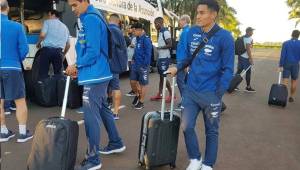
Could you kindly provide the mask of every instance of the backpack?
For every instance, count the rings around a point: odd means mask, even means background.
[[[127,53],[127,48],[122,49],[122,48],[119,44],[121,43],[119,42],[118,41],[118,37],[116,37],[116,34],[113,34],[111,28],[110,29],[105,19],[101,16],[95,13],[88,13],[90,14],[98,16],[104,23],[107,29],[108,37],[108,55],[106,52],[101,49],[102,53],[104,53],[108,58],[109,63],[111,72],[117,74],[123,73],[123,72],[127,71],[128,58]]]
[[[241,55],[245,53],[247,51],[244,43],[244,36],[240,37],[238,37],[235,42],[235,54],[237,55]]]
[[[172,42],[172,47],[169,49],[171,57],[173,54],[174,49],[176,52],[176,44],[175,46],[176,42],[172,39],[174,38],[171,38]],[[165,37],[165,35],[164,35],[166,31],[170,31],[166,29],[162,34],[163,39],[166,45],[167,43]]]
[[[111,49],[111,55],[109,61],[111,71],[116,74],[120,74],[126,71],[127,71],[128,58],[127,51],[127,46],[124,38],[124,42],[120,42],[120,39],[117,33],[115,32],[120,30],[114,30],[115,28],[108,27],[109,31],[109,36],[110,40],[109,41],[109,45]],[[123,38],[123,35],[122,36]]]

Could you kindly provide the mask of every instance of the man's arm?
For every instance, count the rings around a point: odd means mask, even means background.
[[[148,38],[147,37],[144,41],[144,54],[145,58],[144,63],[146,65],[150,65],[151,61],[152,53],[152,43],[150,39]]]
[[[246,51],[248,55],[250,63],[251,65],[255,64],[253,62],[252,52],[251,50],[252,48],[252,43],[254,42],[246,42]]]
[[[102,33],[106,31],[107,32],[106,27],[102,21],[95,15],[87,15],[84,20],[85,30],[85,51],[84,56],[78,58],[77,61],[77,66],[78,68],[94,64],[95,63],[97,58],[100,55],[101,43],[107,42],[107,39],[103,40],[100,40],[100,35],[102,35]]]
[[[170,67],[167,72],[171,74],[173,76],[175,76],[179,70],[180,71],[181,71],[187,68],[192,61],[193,59],[192,54],[190,52],[189,48],[190,48],[189,44],[190,40],[190,38],[189,38],[191,33],[189,32],[191,31],[187,32],[186,37],[186,41],[184,45],[186,50],[185,49],[185,53],[184,55],[186,56],[182,61],[177,63],[176,66],[177,67]]]
[[[70,42],[68,40],[67,42],[64,49],[63,53],[64,57],[65,57],[65,56],[68,52],[70,48]]]
[[[284,64],[285,59],[287,54],[286,44],[284,42],[282,46],[280,61],[279,62],[279,67],[282,68]]]
[[[26,36],[24,31],[23,27],[20,27],[18,39],[18,43],[19,47],[18,45],[19,51],[20,61],[23,61],[28,53],[29,49]]]
[[[177,57],[178,58],[179,58],[183,59],[187,57],[188,53],[188,47],[187,43],[188,37],[188,32],[182,32],[181,37],[180,35],[180,40],[179,40],[176,53]]]
[[[43,27],[39,36],[38,42],[37,42],[36,46],[38,49],[41,48],[41,42],[45,39],[48,29],[48,23],[46,20],[43,25]]]
[[[222,74],[220,80],[219,86],[217,90],[217,95],[221,97],[221,95],[222,97],[228,88],[233,75],[234,65],[234,55],[235,57],[234,48],[234,40],[232,36],[228,34],[227,34],[221,42],[221,56],[220,56],[222,61],[221,62],[221,70]]]

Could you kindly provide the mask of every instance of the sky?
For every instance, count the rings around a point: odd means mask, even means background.
[[[292,30],[296,29],[295,28],[295,21],[288,19],[288,13],[290,10],[286,4],[286,0],[227,0],[227,3],[237,11],[237,17],[241,24],[240,29],[244,35],[245,29],[249,26],[255,28],[254,34],[253,36],[254,42],[282,42],[288,39],[290,39]],[[300,28],[300,23],[297,27],[298,31]]]

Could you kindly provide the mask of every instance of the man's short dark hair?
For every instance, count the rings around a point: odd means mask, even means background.
[[[298,39],[300,34],[300,31],[298,30],[294,30],[292,33],[292,38],[294,38]]]
[[[49,10],[48,13],[52,14],[50,15],[54,15],[58,18],[59,18],[61,14],[59,13],[61,12],[57,12],[59,11],[52,9],[54,10]]]
[[[164,19],[162,17],[159,17],[155,18],[154,22],[157,22],[163,24],[164,23]]]
[[[118,14],[113,13],[113,14],[110,15],[110,17],[119,19],[120,21],[120,18]]]
[[[215,0],[200,0],[197,6],[202,5],[207,5],[207,6],[210,10],[217,11],[215,12],[219,13],[220,7],[217,1]]]
[[[87,1],[89,4],[90,2],[90,0],[76,0],[80,2]]]
[[[134,23],[136,24],[132,25],[132,28],[137,29],[144,29],[144,25],[140,23]]]

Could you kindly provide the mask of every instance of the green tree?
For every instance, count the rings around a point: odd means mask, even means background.
[[[287,4],[291,9],[291,11],[289,13],[289,19],[295,19],[296,21],[296,27],[300,22],[300,0],[287,0]]]
[[[231,7],[227,4],[226,0],[218,0],[219,3],[221,8],[220,11],[219,15],[218,22],[222,27],[232,32],[236,38],[238,36],[242,33],[241,32],[239,28],[239,22],[235,15],[236,15],[236,13],[235,9]],[[189,15],[194,19],[196,14],[196,5],[198,2],[198,0],[163,0],[163,6],[168,9],[174,12],[178,15],[188,14]]]

